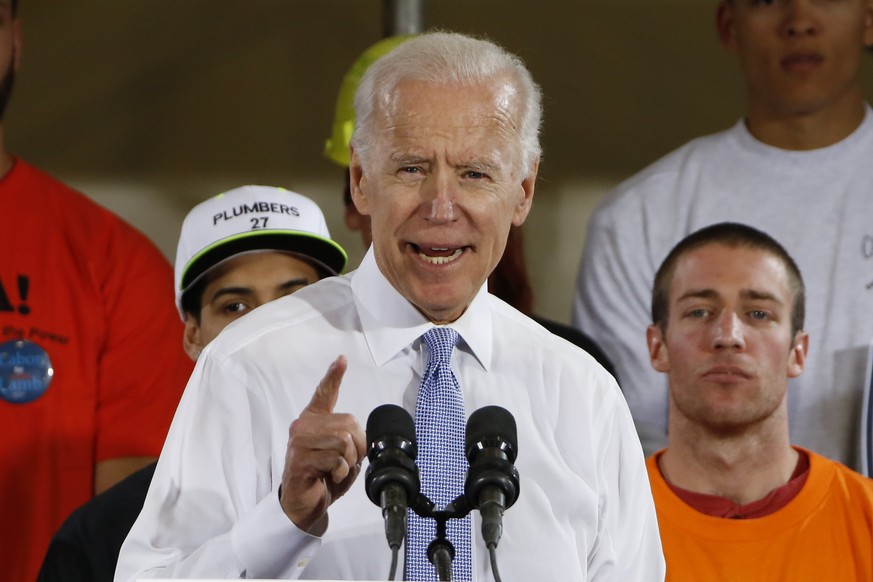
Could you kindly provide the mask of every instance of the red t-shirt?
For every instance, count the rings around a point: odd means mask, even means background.
[[[174,307],[172,270],[168,262],[148,239],[110,212],[19,159],[0,183],[0,428],[2,483],[0,487],[0,562],[5,580],[34,581],[51,536],[71,511],[92,497],[96,462],[126,456],[157,456],[192,366],[181,346],[183,328]]]

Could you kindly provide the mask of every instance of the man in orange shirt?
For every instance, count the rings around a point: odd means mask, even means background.
[[[669,385],[668,446],[647,460],[667,565],[667,580],[682,581],[873,580],[873,482],[840,464],[789,443],[787,395],[788,379],[802,374],[808,351],[808,336],[804,329],[804,284],[796,264],[779,243],[761,231],[736,223],[721,223],[693,232],[673,248],[656,273],[652,301],[652,322],[646,331],[650,360],[654,369],[667,375]]]

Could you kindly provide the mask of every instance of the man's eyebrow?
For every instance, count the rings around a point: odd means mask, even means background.
[[[744,289],[740,291],[740,296],[744,299],[772,301],[781,305],[784,302],[772,293],[753,289]],[[712,299],[718,297],[719,293],[715,289],[706,288],[702,289],[693,289],[685,293],[677,298],[677,302],[689,299]]]
[[[479,171],[486,173],[492,173],[500,168],[500,165],[495,161],[491,159],[485,159],[483,160],[478,160],[466,162],[459,164],[458,167],[470,170]]]
[[[389,158],[392,162],[404,164],[417,164],[424,163],[428,161],[424,156],[416,154],[412,154],[401,152],[394,152]]]
[[[772,293],[766,291],[762,291],[751,289],[741,291],[741,298],[747,299],[769,301],[782,305],[783,301],[779,297]]]
[[[250,296],[254,294],[253,289],[249,287],[237,286],[230,286],[228,287],[222,287],[215,291],[209,299],[209,301],[213,301],[225,295],[241,295]]]
[[[489,173],[493,172],[501,167],[499,161],[489,157],[482,159],[474,159],[458,162],[454,167]],[[393,163],[415,165],[429,163],[430,161],[427,157],[417,154],[411,154],[398,152],[391,155],[389,158]]]
[[[237,295],[250,296],[254,295],[254,291],[251,287],[239,286],[230,286],[219,288],[210,298],[210,302],[227,295]],[[283,282],[275,287],[279,290],[284,291],[292,288],[311,284],[313,282],[307,277],[298,277]]]
[[[284,291],[296,287],[310,285],[313,281],[306,277],[298,277],[300,278],[291,279],[284,282],[277,287],[280,290]]]
[[[719,294],[713,289],[693,289],[684,293],[679,297],[677,299],[677,303],[688,299],[710,299],[718,297]]]

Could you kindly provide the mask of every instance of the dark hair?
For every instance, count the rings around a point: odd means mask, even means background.
[[[743,248],[761,250],[777,258],[783,263],[789,278],[789,285],[793,294],[793,304],[791,316],[792,337],[803,328],[805,315],[805,288],[799,268],[783,246],[768,234],[744,224],[724,222],[702,228],[685,237],[671,250],[660,266],[655,276],[652,294],[651,313],[652,321],[665,332],[669,315],[669,296],[678,260],[690,252],[710,244],[718,244],[733,248]]]
[[[210,278],[207,276],[203,276],[198,280],[187,290],[181,295],[181,304],[183,312],[194,319],[199,326],[201,314],[203,294]]]
[[[18,0],[11,0],[11,13],[13,17],[14,18],[17,14]]]
[[[531,316],[533,304],[533,294],[525,261],[521,227],[511,226],[505,249],[502,257],[488,279],[488,290],[526,315]]]
[[[344,205],[347,207],[354,207],[354,203],[351,194],[351,180],[349,167],[345,169],[344,186],[343,195]]]
[[[199,326],[200,323],[203,296],[208,285],[216,279],[217,272],[212,269],[218,265],[213,265],[182,294],[180,302],[182,307],[183,312],[194,318]],[[265,248],[263,250],[286,253],[308,264],[313,267],[319,280],[326,278],[334,274],[326,269],[323,265],[301,254],[293,253],[276,249]]]

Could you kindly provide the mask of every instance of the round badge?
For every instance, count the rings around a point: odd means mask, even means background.
[[[26,340],[14,340],[0,344],[0,398],[8,402],[16,404],[22,404],[30,402],[42,396],[48,388],[52,380],[54,371],[49,357],[46,351],[36,343]]]

